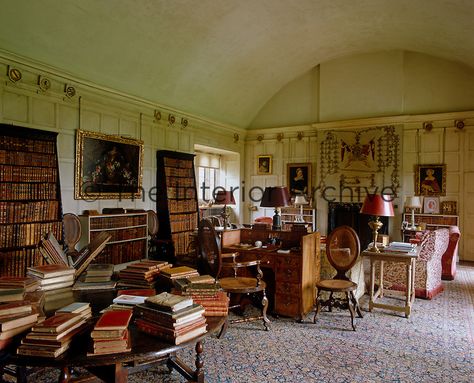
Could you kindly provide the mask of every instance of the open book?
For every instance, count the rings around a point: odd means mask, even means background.
[[[76,279],[81,273],[85,271],[88,266],[104,248],[111,238],[110,234],[106,232],[99,233],[89,244],[85,246],[78,252],[78,256],[73,260],[72,258],[67,256],[61,246],[56,239],[52,232],[50,232],[39,242],[39,249],[48,264],[62,264],[76,268],[75,277]]]

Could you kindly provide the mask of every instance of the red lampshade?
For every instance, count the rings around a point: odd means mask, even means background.
[[[281,186],[276,187],[266,187],[264,191],[260,205],[262,207],[282,207],[289,206],[290,202],[290,198],[289,193],[287,187]]]
[[[231,205],[235,205],[235,200],[233,195],[233,191],[218,190],[215,196],[215,204]]]
[[[385,195],[373,194],[368,194],[365,199],[361,209],[360,213],[369,215],[378,216],[394,216],[394,212],[392,203],[389,199],[390,197]]]

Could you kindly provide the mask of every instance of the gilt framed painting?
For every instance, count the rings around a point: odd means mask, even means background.
[[[415,170],[415,194],[425,196],[446,196],[446,164],[424,164],[422,165],[416,165]]]
[[[100,199],[128,199],[141,198],[142,192],[142,181],[143,173],[142,166],[144,145],[142,141],[134,139],[81,130],[77,130],[76,139],[75,172],[75,199],[95,200]]]

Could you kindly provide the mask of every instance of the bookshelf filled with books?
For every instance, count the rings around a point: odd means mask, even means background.
[[[25,276],[27,267],[44,264],[43,258],[37,249],[37,245],[43,236],[49,232],[53,233],[56,238],[62,239],[62,209],[61,202],[56,139],[57,133],[3,124],[0,125],[0,275]]]
[[[281,216],[282,226],[283,230],[291,230],[293,224],[305,224],[309,225],[310,231],[315,233],[316,229],[316,209],[312,208],[296,207],[282,207],[281,210]]]
[[[157,152],[157,210],[159,222],[158,240],[168,241],[167,256],[169,261],[180,264],[195,264],[195,251],[191,247],[194,238],[192,234],[197,227],[199,218],[193,154],[161,150]]]
[[[101,253],[95,258],[94,263],[100,263],[119,264],[136,260],[147,258],[148,245],[147,216],[147,212],[132,212],[134,213],[114,214],[84,215],[79,216],[82,229],[82,235],[78,246],[83,246],[92,241],[103,232],[110,234],[111,238]]]

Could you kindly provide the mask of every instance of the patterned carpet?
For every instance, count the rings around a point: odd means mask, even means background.
[[[445,291],[430,301],[416,299],[411,316],[408,320],[402,315],[376,308],[372,313],[367,312],[367,294],[361,300],[365,318],[357,320],[357,332],[350,331],[350,318],[348,312],[321,313],[317,324],[312,324],[312,315],[308,316],[303,323],[297,323],[289,319],[273,319],[271,331],[265,332],[260,321],[230,326],[224,339],[209,338],[204,343],[204,365],[206,373],[206,382],[230,382],[234,383],[261,382],[410,382],[474,382],[474,267],[460,266],[455,281],[444,281]],[[147,370],[130,375],[129,381],[133,383],[162,382],[186,382],[177,372],[168,373],[166,367],[154,366]],[[58,378],[52,371],[30,375],[29,382],[54,382]],[[178,354],[193,366],[193,357],[190,351]]]

